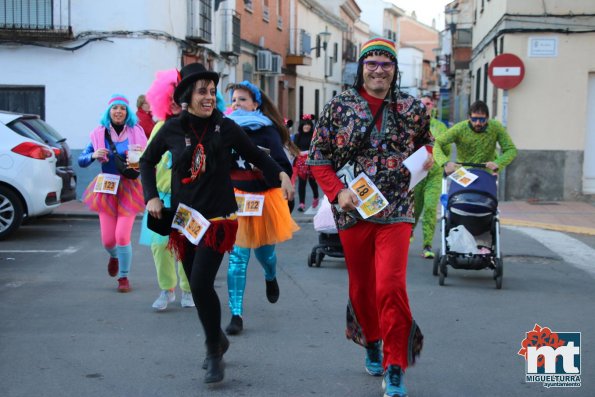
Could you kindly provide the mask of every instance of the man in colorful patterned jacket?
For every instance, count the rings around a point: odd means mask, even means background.
[[[387,39],[375,38],[363,44],[360,54],[357,76],[354,86],[335,97],[325,106],[315,130],[307,162],[320,186],[331,202],[337,204],[333,210],[345,256],[349,279],[349,296],[347,337],[366,347],[365,371],[374,376],[384,376],[385,396],[406,396],[403,378],[405,369],[414,362],[421,349],[423,337],[411,315],[406,288],[406,270],[410,235],[414,221],[412,195],[409,191],[410,173],[402,164],[415,150],[432,142],[429,126],[429,118],[419,100],[399,91],[396,85],[398,70],[395,44]],[[388,206],[364,220],[355,208],[361,203],[358,197],[335,173],[349,163],[353,177],[365,173],[388,201]],[[433,165],[433,159],[430,155],[424,165],[427,170]]]

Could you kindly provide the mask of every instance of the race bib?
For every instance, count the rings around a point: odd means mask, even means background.
[[[120,180],[120,175],[117,175],[100,173],[97,177],[95,185],[93,191],[97,193],[102,193],[116,195]]]
[[[237,216],[262,216],[262,213],[265,199],[264,195],[252,194],[239,194],[239,193],[234,196],[236,196],[236,200],[238,207]]]
[[[365,219],[379,212],[386,207],[389,203],[379,190],[366,174],[361,173],[349,183],[349,189],[353,191],[357,195],[360,202],[357,209],[361,216]]]
[[[198,245],[211,223],[197,211],[181,203],[180,202],[173,219],[172,228],[180,230],[189,241],[194,245]]]

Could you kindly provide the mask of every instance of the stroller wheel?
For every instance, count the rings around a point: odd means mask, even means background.
[[[308,262],[307,260],[308,267],[312,267],[316,260],[316,251],[312,251],[310,255],[308,257]]]
[[[316,255],[315,259],[315,263],[316,267],[320,267],[321,264],[324,257],[324,253],[320,252],[317,252]]]
[[[444,286],[445,280],[445,276],[444,274],[440,269],[439,274],[439,284],[440,286]]]
[[[439,281],[439,285],[443,286],[444,285],[444,281],[447,276],[448,270],[447,272],[448,257],[443,255],[440,259],[438,270]]]
[[[494,277],[496,284],[496,288],[501,290],[502,286],[503,272],[503,262],[501,258],[495,258],[494,261],[495,266],[494,273]]]
[[[433,266],[432,273],[434,276],[438,276],[438,271],[440,264],[444,257],[440,256],[439,251],[436,251],[435,256],[433,262]]]

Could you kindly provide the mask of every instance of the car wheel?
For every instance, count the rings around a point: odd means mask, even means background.
[[[4,186],[0,186],[0,241],[6,238],[19,228],[23,219],[23,206],[20,200],[14,192]]]

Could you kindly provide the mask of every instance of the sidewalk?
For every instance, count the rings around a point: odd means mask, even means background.
[[[557,231],[590,235],[595,236],[595,205],[583,202],[573,202],[569,201],[559,202],[537,202],[533,203],[524,201],[505,201],[499,203],[501,221],[502,225],[532,227]],[[77,200],[73,200],[62,204],[49,216],[70,218],[85,217],[97,217],[96,213],[89,211],[83,203]],[[294,211],[293,216],[298,220],[311,219],[311,216]]]
[[[501,221],[503,225],[532,227],[571,233],[591,235],[595,235],[595,205],[584,202],[573,202],[569,201],[559,202],[540,202],[512,201],[499,202],[499,207],[501,215]]]

